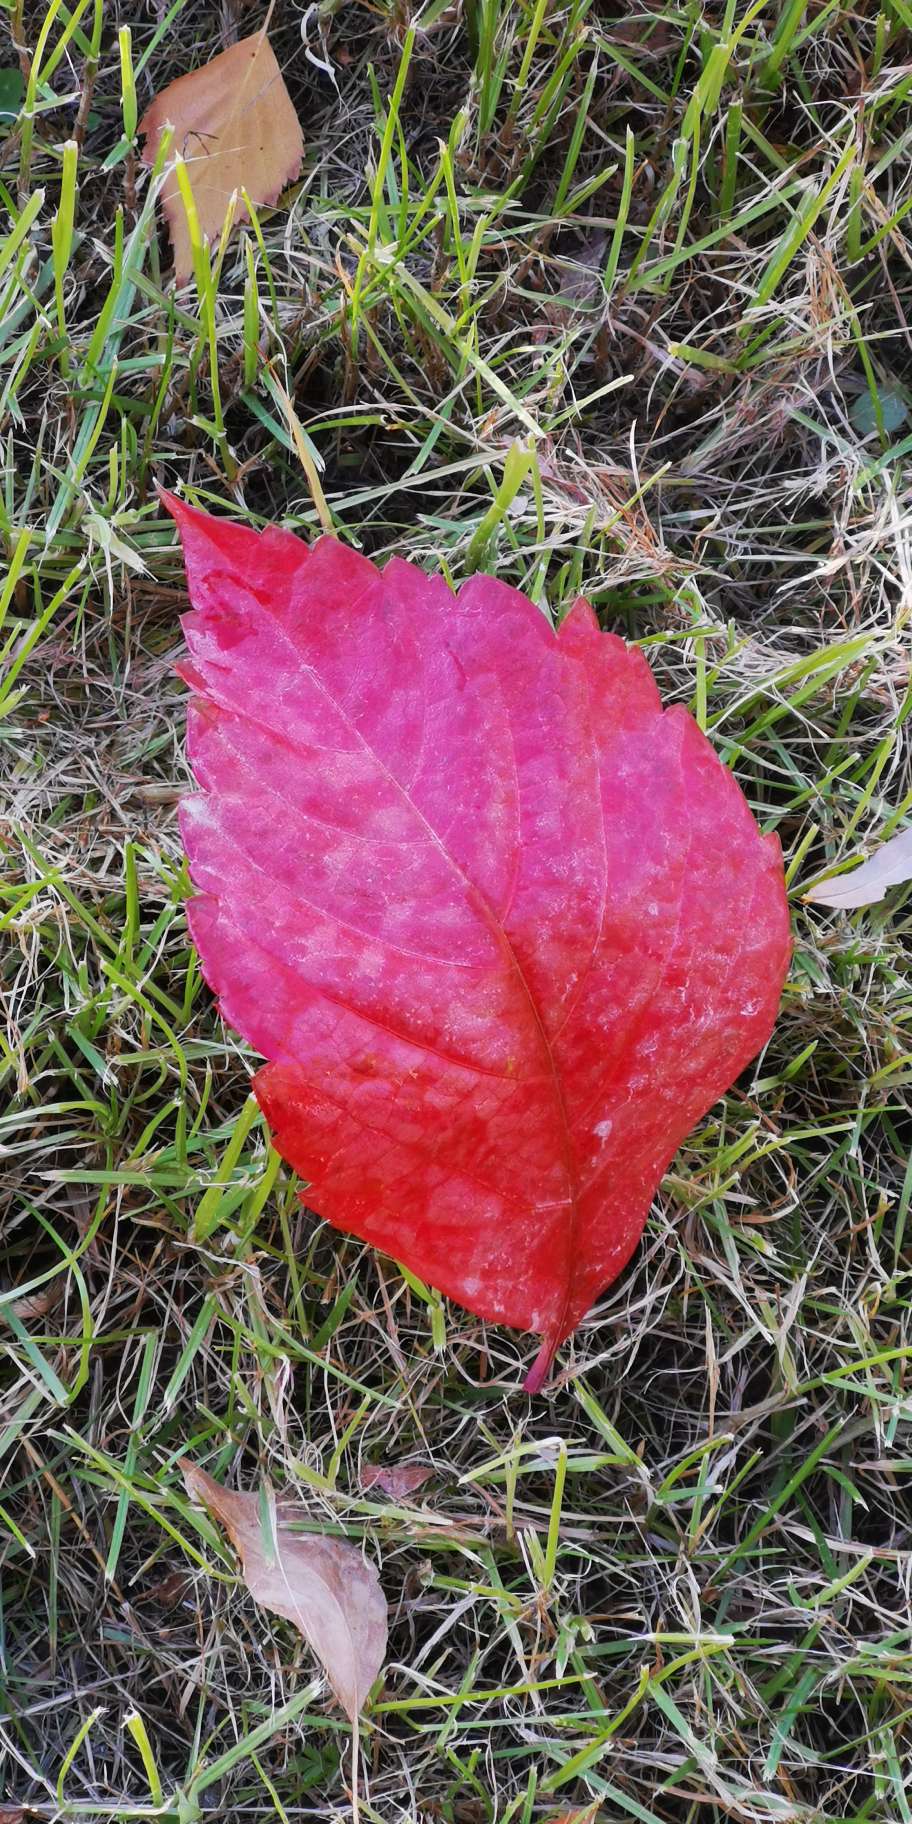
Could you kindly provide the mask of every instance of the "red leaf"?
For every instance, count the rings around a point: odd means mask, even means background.
[[[383,570],[330,538],[308,547],[276,528],[259,535],[163,497],[180,525],[193,609],[184,622],[191,661],[190,757],[201,792],[183,805],[182,829],[198,894],[188,907],[192,935],[225,1017],[270,1061],[253,1082],[279,1151],[309,1185],[305,1201],[332,1224],[368,1240],[480,1316],[543,1335],[527,1388],[540,1387],[554,1351],[631,1256],[659,1181],[680,1142],[769,1038],[790,953],[780,845],[760,834],[740,789],[683,707],[663,711],[642,654],[600,631],[590,607],[580,600],[557,632],[522,594],[480,575],[453,596],[442,580],[395,559]]]

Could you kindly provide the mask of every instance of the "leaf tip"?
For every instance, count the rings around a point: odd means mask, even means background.
[[[186,541],[188,533],[195,532],[209,544],[218,546],[218,521],[210,515],[192,504],[181,496],[156,482],[155,487],[159,502],[175,522],[186,551]]]
[[[158,501],[178,524],[182,515],[190,510],[186,502],[174,493],[156,481],[154,485]]]

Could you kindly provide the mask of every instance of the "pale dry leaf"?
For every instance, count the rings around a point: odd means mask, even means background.
[[[245,188],[254,204],[274,204],[283,188],[299,174],[304,148],[302,129],[266,33],[260,32],[233,45],[206,64],[170,83],[151,103],[138,127],[145,137],[144,162],[154,164],[163,130],[170,124],[175,130],[161,194],[169,229],[178,285],[192,273],[192,248],[186,213],[174,169],[174,154],[180,154],[186,163],[202,234],[214,241],[221,233],[232,194]],[[250,219],[246,205],[239,199],[235,221]]]
[[[184,1459],[180,1464],[189,1495],[206,1507],[224,1530],[240,1557],[243,1580],[254,1599],[268,1610],[294,1623],[322,1664],[338,1701],[354,1723],[383,1664],[387,1640],[387,1605],[376,1573],[356,1548],[344,1540],[294,1532],[289,1526],[286,1510],[276,1516],[274,1531],[275,1556],[271,1556],[261,1521],[261,1507],[258,1495],[237,1493],[222,1487],[198,1466]]]
[[[838,909],[857,909],[882,901],[888,888],[903,884],[912,878],[912,826],[902,831],[881,846],[867,861],[849,874],[830,879],[813,887],[802,896],[806,901]]]
[[[430,1465],[416,1462],[398,1465],[394,1464],[363,1465],[360,1474],[361,1487],[366,1491],[378,1488],[394,1501],[404,1501],[419,1490],[434,1472]]]

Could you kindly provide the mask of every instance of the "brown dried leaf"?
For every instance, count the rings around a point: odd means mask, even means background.
[[[420,1488],[435,1473],[430,1465],[419,1463],[397,1465],[376,1464],[363,1466],[360,1473],[361,1486],[366,1491],[378,1488],[394,1501],[405,1501]]]
[[[851,873],[827,880],[812,888],[802,896],[806,901],[838,909],[856,909],[882,901],[889,887],[907,883],[912,877],[912,826],[902,831],[882,845],[869,859]]]
[[[304,148],[302,129],[268,38],[262,31],[236,43],[199,68],[173,81],[154,99],[140,123],[139,132],[146,137],[143,160],[153,165],[164,126],[173,125],[172,154],[180,154],[186,162],[202,234],[214,241],[221,233],[232,194],[245,188],[254,204],[272,204],[300,169]],[[176,282],[183,283],[192,271],[192,250],[186,214],[172,161],[168,164],[161,194],[174,254]],[[234,219],[239,222],[250,218],[244,203],[239,201]]]
[[[260,1500],[256,1495],[235,1493],[220,1486],[202,1469],[185,1459],[180,1463],[189,1495],[206,1507],[223,1528],[239,1555],[244,1582],[257,1603],[296,1625],[325,1669],[337,1699],[354,1723],[383,1664],[387,1640],[387,1607],[375,1569],[346,1541],[291,1531],[285,1510],[275,1518],[275,1558],[270,1560],[261,1522]]]

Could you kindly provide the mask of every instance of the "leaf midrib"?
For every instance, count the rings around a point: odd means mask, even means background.
[[[559,1315],[543,1334],[547,1340],[555,1339],[554,1346],[561,1340],[561,1328],[565,1323],[572,1292],[574,1247],[578,1225],[579,1172],[560,1072],[536,1002],[518,957],[506,931],[481,891],[466,873],[417,804],[354,722],[344,706],[333,696],[314,666],[303,660],[286,627],[269,605],[262,604],[264,611],[294,656],[296,667],[304,671],[319,694],[340,718],[412,814],[423,826],[432,842],[462,885],[467,898],[481,913],[521,988],[547,1069],[558,1114],[563,1148],[563,1165],[568,1194],[564,1275],[564,1294]],[[558,635],[551,633],[556,646]]]

